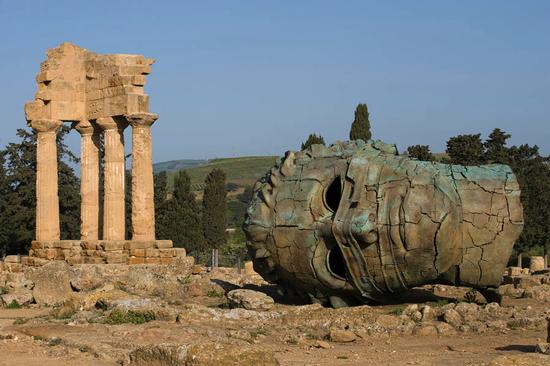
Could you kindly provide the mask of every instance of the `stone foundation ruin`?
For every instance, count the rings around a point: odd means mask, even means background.
[[[30,265],[41,265],[51,260],[64,260],[72,264],[86,263],[169,264],[177,254],[169,240],[155,240],[155,216],[153,194],[153,180],[151,127],[159,115],[149,112],[149,98],[144,92],[144,86],[154,60],[140,55],[100,55],[69,43],[65,43],[47,51],[47,60],[42,63],[36,79],[38,87],[35,100],[24,105],[28,125],[37,132],[36,228],[36,240],[32,242],[29,258],[25,261]],[[69,123],[81,134],[81,240],[60,240],[56,131],[64,123]],[[125,172],[124,129],[130,125],[132,129],[132,236],[130,241],[125,238]],[[104,156],[102,165],[100,154],[101,139],[104,144]],[[103,174],[103,198],[99,195],[101,174]]]

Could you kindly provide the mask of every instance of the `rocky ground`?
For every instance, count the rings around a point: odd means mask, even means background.
[[[23,268],[18,272],[0,272],[0,290],[3,306],[0,310],[0,365],[341,365],[550,365],[550,356],[544,354],[547,334],[547,318],[550,314],[550,274],[509,276],[500,290],[505,296],[501,306],[495,303],[485,304],[482,296],[466,289],[435,285],[415,289],[389,305],[333,309],[314,304],[300,304],[298,300],[281,296],[277,287],[266,283],[256,275],[239,275],[232,269],[220,269],[211,273],[195,265],[187,257],[170,266],[144,265],[84,265],[71,267],[63,262],[55,262],[39,268]]]

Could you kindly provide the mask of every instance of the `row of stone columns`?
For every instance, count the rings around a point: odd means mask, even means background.
[[[159,116],[151,113],[144,113],[125,116],[98,118],[95,122],[85,121],[74,123],[74,127],[81,135],[81,240],[98,240],[102,230],[104,240],[125,240],[125,167],[124,130],[129,124],[132,128],[132,240],[155,240],[154,190],[152,160],[151,126]],[[32,120],[30,126],[38,132],[37,149],[37,171],[36,192],[37,198],[36,221],[36,241],[60,240],[60,234],[56,139],[56,131],[62,125],[62,121],[50,120]],[[99,194],[100,178],[100,163],[99,144],[101,131],[104,135],[104,179],[103,220],[99,220],[101,207]]]

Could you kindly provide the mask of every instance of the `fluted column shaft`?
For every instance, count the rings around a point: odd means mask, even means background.
[[[152,157],[151,126],[158,118],[158,115],[150,113],[142,113],[125,116],[127,120],[132,127],[132,240],[155,240],[155,235],[154,187]]]
[[[104,191],[103,224],[103,240],[125,240],[125,162],[124,139],[123,130],[127,125],[126,121],[121,120],[117,118],[107,117],[107,118],[97,118],[97,125],[104,130],[104,143],[105,147],[104,166]]]
[[[63,123],[57,120],[34,120],[29,123],[33,129],[37,131],[37,165],[36,188],[36,240],[60,240],[59,204],[58,187],[57,151],[56,142],[56,131]]]
[[[100,239],[100,216],[99,177],[100,172],[99,147],[100,141],[99,128],[86,120],[82,120],[73,126],[81,135],[81,156],[80,160],[81,166],[80,172],[81,180],[80,190],[81,200],[81,220],[80,231],[82,240],[96,240]]]

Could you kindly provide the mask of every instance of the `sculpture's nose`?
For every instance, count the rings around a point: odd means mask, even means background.
[[[369,210],[356,210],[354,215],[349,218],[350,222],[349,226],[351,229],[351,233],[362,248],[368,245],[373,244],[377,241],[378,237],[375,220],[376,220],[375,213]]]

